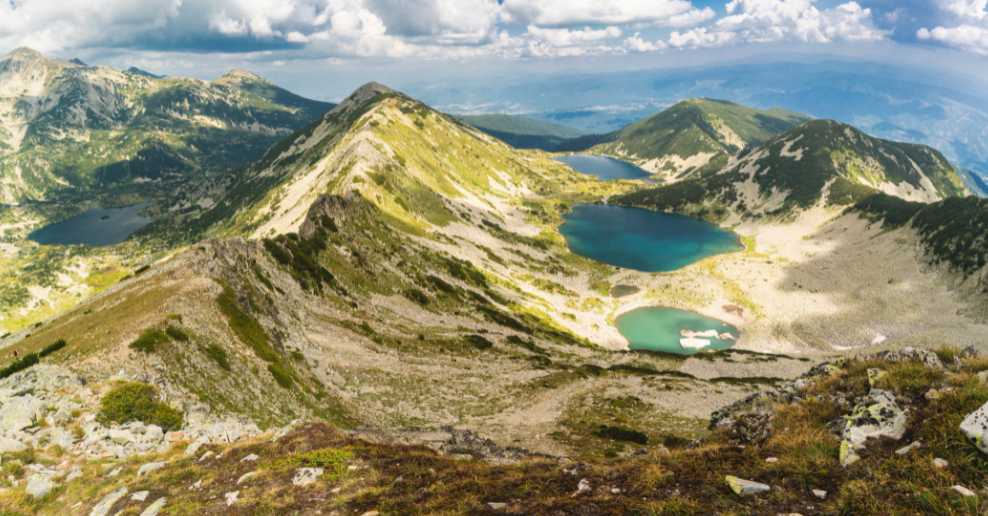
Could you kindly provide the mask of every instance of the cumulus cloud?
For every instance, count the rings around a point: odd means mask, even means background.
[[[248,52],[258,55],[266,51],[285,51],[269,59],[327,59],[377,57],[401,57],[466,59],[482,57],[513,58],[619,54],[761,42],[798,41],[826,43],[832,41],[870,41],[884,37],[870,22],[871,11],[852,1],[831,9],[817,10],[813,0],[733,0],[726,4],[727,15],[715,22],[716,13],[708,7],[699,8],[689,0],[357,0],[214,0],[208,3],[171,0],[8,0],[0,3],[0,43],[10,48],[27,44],[44,52],[61,52],[84,48],[139,49],[164,52]],[[985,0],[943,0],[957,4],[950,8],[971,18],[984,9]],[[656,39],[661,26],[674,29],[667,41]]]
[[[711,8],[697,9],[691,2],[684,0],[614,0],[607,1],[593,0],[504,0],[502,4],[501,19],[508,23],[524,23],[553,27],[584,24],[622,25],[627,24],[678,27],[693,25],[712,19],[716,14]]]
[[[942,12],[951,15],[949,22],[931,29],[924,27],[917,30],[917,36],[920,40],[935,41],[966,51],[983,55],[988,55],[988,0],[941,0],[938,5]]]

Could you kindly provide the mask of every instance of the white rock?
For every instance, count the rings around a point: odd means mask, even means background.
[[[813,495],[822,500],[826,498],[827,492],[828,491],[822,490],[812,490]]]
[[[497,511],[501,511],[507,508],[507,504],[505,503],[489,502],[488,505],[492,510]]]
[[[235,491],[233,492],[229,492],[225,494],[225,498],[227,506],[232,506],[238,499],[239,491]]]
[[[134,501],[142,501],[146,500],[147,496],[149,495],[149,491],[140,491],[135,493],[131,496],[131,500]]]
[[[948,461],[944,459],[940,458],[935,458],[933,462],[934,466],[938,469],[944,469],[948,467],[949,465]]]
[[[94,507],[90,513],[90,516],[106,516],[109,512],[113,505],[127,493],[127,488],[125,487],[110,493]]]
[[[766,462],[771,463],[775,463],[779,461],[779,459],[775,457],[770,457],[766,459]]]
[[[257,472],[249,472],[240,476],[237,481],[237,485],[239,485],[251,477],[257,474]]]
[[[921,449],[922,445],[919,441],[915,441],[907,446],[900,448],[894,452],[898,455],[905,455],[911,451]]]
[[[29,395],[12,398],[0,408],[0,427],[5,433],[9,434],[19,431],[32,425],[38,418],[38,413],[41,406],[40,402],[33,396]]]
[[[250,461],[254,461],[258,459],[259,457],[258,455],[254,454],[249,454],[249,455],[240,460],[240,462]]]
[[[122,471],[123,467],[121,466],[112,470],[108,475],[109,477],[113,477],[119,475]]]
[[[156,425],[148,425],[144,433],[145,437],[150,441],[155,442],[161,441],[163,439],[164,435],[163,431],[161,427]]]
[[[951,490],[965,497],[973,497],[978,496],[974,492],[964,486],[956,485],[951,487]]]
[[[26,450],[27,446],[20,442],[16,440],[9,437],[0,437],[0,453],[14,453]]]
[[[982,407],[965,417],[960,426],[960,430],[970,439],[981,452],[988,454],[988,402]]]
[[[153,503],[146,509],[139,516],[156,516],[163,507],[166,501],[166,498],[160,498]]]
[[[164,461],[160,462],[154,462],[145,464],[141,466],[138,472],[138,477],[139,477],[165,467],[168,463],[168,461]]]
[[[198,462],[201,462],[206,459],[214,455],[214,452],[210,450],[203,454],[198,460]]]
[[[321,468],[300,468],[297,472],[293,480],[293,485],[298,486],[305,486],[317,481],[319,477],[323,475],[325,469]]]
[[[203,444],[201,441],[196,441],[189,444],[184,454],[186,456],[190,456],[195,454]]]
[[[136,440],[132,432],[128,430],[115,429],[111,429],[108,435],[110,440],[118,444],[124,445],[130,443],[135,443]]]
[[[742,479],[732,476],[727,476],[726,480],[731,489],[737,494],[742,497],[769,491],[771,488],[767,485],[760,483]]]
[[[81,469],[75,469],[70,472],[66,477],[64,482],[69,482],[81,476],[82,476],[83,472]]]
[[[53,482],[51,478],[47,475],[36,473],[29,478],[25,490],[27,494],[35,498],[41,498],[57,487],[57,484]]]
[[[612,488],[611,491],[611,493],[616,495],[621,493],[621,490],[618,488]]]

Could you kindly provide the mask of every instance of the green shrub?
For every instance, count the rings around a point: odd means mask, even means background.
[[[154,352],[157,345],[167,343],[170,339],[169,335],[157,328],[148,328],[134,341],[128,346],[132,349],[143,352],[148,353]]]
[[[154,399],[157,389],[153,386],[142,383],[133,382],[121,385],[111,390],[103,397],[100,410],[97,416],[97,421],[107,425],[114,422],[121,424],[133,421],[140,421],[146,424],[153,424],[159,426],[166,432],[179,428],[182,424],[183,414],[164,403]]]
[[[169,326],[165,329],[165,333],[174,340],[182,342],[188,342],[189,338],[188,334],[182,330],[176,327]]]
[[[429,297],[422,291],[418,289],[412,288],[405,291],[405,297],[414,302],[422,306],[425,306],[429,304]]]
[[[268,369],[279,385],[287,389],[292,387],[293,383],[292,377],[284,370],[280,364],[273,363],[268,365]]]
[[[40,357],[44,357],[57,351],[65,347],[68,343],[63,339],[59,339],[44,348],[39,354]]]
[[[34,353],[29,353],[20,359],[15,361],[0,371],[0,379],[8,377],[18,372],[26,369],[40,362],[39,356]]]
[[[643,445],[648,443],[648,437],[645,433],[638,431],[615,426],[601,425],[600,429],[598,430],[597,435],[604,438],[622,441],[628,441]]]
[[[237,336],[239,340],[251,348],[259,358],[268,362],[278,362],[278,356],[268,344],[266,332],[257,320],[244,312],[233,298],[233,290],[229,285],[223,284],[224,290],[217,298],[217,303],[223,313],[227,316],[230,327]]]
[[[205,353],[216,362],[222,369],[230,371],[231,369],[226,351],[222,348],[215,344],[211,344],[205,349]]]
[[[482,350],[488,349],[493,347],[493,343],[489,340],[479,335],[469,335],[465,337],[466,341],[477,349]]]

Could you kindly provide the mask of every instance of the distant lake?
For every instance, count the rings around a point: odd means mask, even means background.
[[[600,180],[623,179],[646,179],[651,178],[652,174],[631,163],[604,156],[578,154],[573,154],[553,158],[568,165],[578,172],[597,176]]]
[[[559,228],[560,233],[564,236],[570,249],[574,253],[603,263],[646,272],[665,272],[677,270],[703,258],[715,255],[740,251],[743,247],[738,236],[713,224],[683,215],[657,212],[638,208],[607,205],[581,204],[573,206],[572,212],[563,216],[565,221]]]
[[[87,245],[95,247],[103,247],[117,244],[125,240],[128,236],[154,221],[138,215],[138,211],[154,203],[143,203],[126,207],[106,208],[92,208],[72,218],[46,226],[29,234],[29,239],[43,245]]]
[[[727,349],[734,345],[740,335],[737,329],[726,323],[691,312],[673,308],[659,307],[646,307],[633,310],[618,317],[615,322],[620,333],[629,341],[631,349],[655,351],[682,354],[696,354],[700,349],[709,350],[718,350]],[[689,337],[682,334],[682,330],[706,334]],[[734,339],[718,337],[729,335]]]

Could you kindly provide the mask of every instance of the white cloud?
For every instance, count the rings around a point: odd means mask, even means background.
[[[643,40],[640,36],[640,32],[636,32],[634,35],[626,39],[622,44],[622,48],[630,52],[651,52],[663,50],[668,48],[668,44],[660,40],[655,42],[650,42]]]
[[[715,17],[714,11],[709,8],[697,9],[691,2],[684,0],[612,0],[608,1],[592,0],[504,0],[500,16],[504,22],[519,24],[524,23],[554,27],[585,24],[625,25],[630,24],[679,27],[701,23]]]
[[[726,7],[729,16],[723,18],[714,23],[709,32],[734,32],[737,39],[746,42],[769,42],[792,41],[826,43],[837,41],[874,41],[883,39],[886,33],[874,27],[871,21],[871,10],[863,8],[854,1],[840,5],[832,9],[818,10],[813,4],[814,0],[732,0]]]
[[[952,26],[938,26],[932,29],[922,28],[917,31],[917,37],[921,40],[933,40],[966,51],[982,55],[988,55],[988,0],[940,0],[939,5],[941,10],[951,15],[956,25]]]

